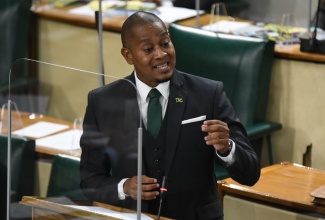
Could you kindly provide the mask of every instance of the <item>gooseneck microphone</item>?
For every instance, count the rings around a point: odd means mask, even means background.
[[[167,193],[168,179],[168,177],[164,176],[163,175],[162,183],[160,189],[160,200],[158,212],[157,219],[158,220],[160,219],[160,215],[163,201],[164,198],[166,193]]]

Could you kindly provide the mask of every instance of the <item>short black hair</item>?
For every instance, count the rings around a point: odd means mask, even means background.
[[[121,39],[123,47],[127,47],[127,37],[129,36],[132,29],[133,28],[137,26],[140,26],[154,23],[155,22],[160,22],[163,24],[165,23],[156,15],[152,13],[143,11],[138,11],[130,16],[126,19],[122,26],[121,37]]]

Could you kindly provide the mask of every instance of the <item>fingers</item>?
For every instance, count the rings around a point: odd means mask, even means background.
[[[208,121],[204,121],[202,127],[202,131],[207,132],[225,131],[227,131],[227,129],[229,133],[228,125],[225,123],[219,120],[206,120]]]
[[[151,200],[156,198],[159,194],[159,184],[157,183],[157,179],[151,178],[146,176],[142,176],[141,182],[142,180],[141,191],[142,189],[141,198],[144,200]],[[131,196],[134,200],[137,200],[137,194],[138,180],[137,176],[134,176],[126,181],[124,184],[124,191],[127,195]]]
[[[222,139],[225,138],[229,138],[229,129],[227,124],[221,121],[217,120],[207,120],[209,121],[204,121],[203,126],[202,124],[201,128],[203,132],[207,132],[210,136],[210,134],[214,134],[213,137],[210,138],[218,138]],[[219,134],[215,134],[213,133],[217,133]]]
[[[213,145],[215,149],[220,151],[221,150],[225,148],[229,148],[228,147],[229,138],[223,139],[215,138],[211,138],[211,136],[206,136],[205,138],[207,146],[208,145]]]
[[[204,122],[202,126],[202,130],[203,132],[207,132],[207,136],[205,136],[205,140],[207,145],[213,145],[216,150],[223,150],[224,148],[228,148],[229,134],[229,129],[227,124],[221,121],[217,120],[209,120]]]

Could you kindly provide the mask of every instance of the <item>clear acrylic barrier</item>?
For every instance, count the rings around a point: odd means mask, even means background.
[[[97,151],[93,155],[99,155],[98,159],[92,157],[91,162],[105,158],[110,158],[111,169],[105,172],[113,173],[117,176],[121,175],[119,170],[121,166],[129,166],[128,174],[135,176],[142,173],[142,122],[137,100],[137,91],[134,83],[119,76],[100,74],[94,71],[80,69],[46,62],[27,59],[21,59],[12,64],[9,83],[13,83],[15,76],[19,74],[19,68],[27,66],[31,63],[37,64],[39,84],[35,87],[26,89],[10,89],[2,102],[11,104],[15,103],[16,107],[11,107],[11,125],[8,122],[9,114],[3,114],[1,119],[2,125],[8,123],[8,128],[12,125],[12,131],[7,133],[2,129],[11,141],[18,136],[35,140],[37,153],[51,157],[57,154],[64,154],[80,157],[81,151],[79,143],[81,134],[83,134],[83,150],[88,152]],[[11,203],[9,212],[12,217],[25,217],[26,213],[16,208],[19,201],[14,201],[12,194],[18,193],[18,189],[16,189],[17,181],[25,181],[14,176],[19,174],[9,172],[8,180],[11,187],[11,196],[6,196]],[[21,160],[12,160],[15,148],[9,140],[8,147],[8,159],[12,161],[8,167],[9,171],[21,165]],[[87,119],[83,122],[87,105],[89,91],[99,88],[103,81],[107,84],[114,82],[115,86],[103,89],[99,92],[92,93],[88,107]],[[54,196],[67,198],[73,201],[85,198],[81,190],[72,196],[70,192],[65,192],[63,188],[60,194]],[[46,196],[35,188],[31,194],[23,194],[18,196],[21,200],[23,196]],[[70,167],[66,167],[65,174],[70,172],[72,181],[78,181],[78,175],[73,175],[73,170],[69,171]],[[137,203],[137,215],[140,219],[141,203]],[[20,110],[19,117],[13,117]],[[138,177],[139,187],[142,180]],[[8,112],[8,108],[4,108],[3,112]],[[127,158],[128,164],[123,164]],[[87,189],[92,192],[97,189]],[[13,126],[20,123],[22,126]],[[139,190],[138,195],[142,192]]]
[[[297,45],[295,44],[300,43],[300,37],[305,30],[305,28],[300,27],[297,20],[295,15],[292,13],[284,13],[281,18],[280,24],[279,27],[279,36],[277,42],[283,49],[287,49],[292,50],[292,46]]]
[[[22,117],[17,105],[13,100],[11,103],[11,109],[13,110],[13,114],[11,115],[12,119],[12,125],[11,123],[12,129],[13,130],[23,129],[24,125],[22,121]],[[7,134],[9,129],[8,127],[9,121],[8,103],[7,102],[2,105],[0,115],[0,134]]]
[[[202,29],[218,33],[232,33],[233,29],[239,27],[237,27],[239,23],[237,23],[233,17],[229,16],[228,15],[227,10],[224,3],[221,2],[219,3],[212,4],[210,14],[210,19],[209,24],[202,26]]]
[[[210,17],[210,22],[209,22],[211,30],[212,31],[220,32],[221,29],[220,24],[221,21],[228,20],[229,18],[226,8],[225,4],[222,2],[218,3],[212,4],[211,8]]]

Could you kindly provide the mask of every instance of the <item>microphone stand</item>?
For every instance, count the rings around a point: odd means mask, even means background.
[[[138,129],[138,166],[137,175],[138,180],[137,191],[137,220],[141,220],[141,197],[142,187],[141,189],[142,183],[142,144],[143,130],[141,126],[142,121],[141,120],[141,109],[140,112],[140,126]]]
[[[96,11],[95,14],[96,24],[98,32],[99,48],[99,64],[100,74],[102,74],[100,78],[100,86],[104,86],[105,84],[104,72],[103,55],[103,51],[102,28],[102,0],[100,0],[98,1],[99,7],[99,11]]]
[[[195,4],[197,14],[196,15],[196,27],[199,28],[200,28],[200,0],[194,0],[196,1]]]
[[[10,90],[10,75],[9,77],[9,90],[8,109],[9,118],[8,123],[8,127],[7,152],[7,196],[6,219],[9,220],[10,218],[10,213],[11,191],[11,133],[12,127],[11,129],[12,124],[11,122],[12,118],[11,109]]]

